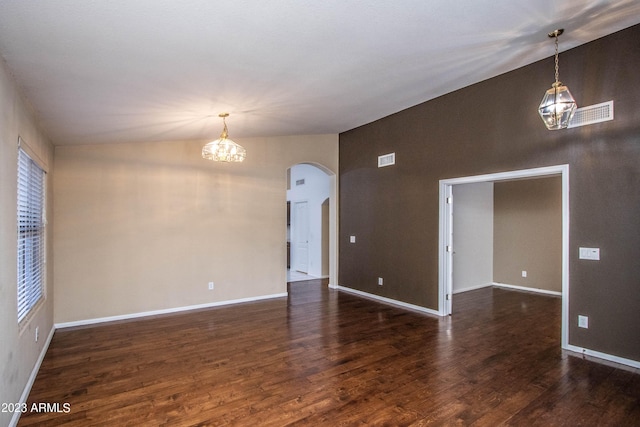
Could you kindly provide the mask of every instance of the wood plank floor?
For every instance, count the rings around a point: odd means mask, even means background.
[[[620,369],[565,354],[560,350],[560,298],[493,288],[487,288],[454,296],[454,316],[442,319],[386,305],[342,292],[327,289],[325,280],[291,283],[288,298],[56,331],[28,400],[29,409],[35,403],[69,403],[70,412],[51,413],[25,412],[19,426],[202,426],[215,425],[272,426],[297,425],[330,426],[372,425],[387,426],[421,425],[526,426],[640,426],[640,374],[635,370]]]

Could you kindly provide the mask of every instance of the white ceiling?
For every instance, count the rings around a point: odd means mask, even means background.
[[[566,30],[560,41],[561,52],[640,22],[640,1],[636,0],[285,0],[0,0],[0,53],[34,109],[43,128],[56,145],[117,142],[215,138],[221,132],[220,112],[231,112],[227,121],[231,137],[332,133],[343,132],[446,93],[553,55],[554,47],[546,33],[561,27]],[[553,80],[553,69],[549,70],[549,87]],[[540,87],[541,98],[547,87]]]

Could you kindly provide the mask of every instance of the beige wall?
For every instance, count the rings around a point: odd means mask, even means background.
[[[19,92],[3,61],[0,60],[0,266],[0,371],[1,378],[0,403],[19,402],[33,369],[53,327],[53,290],[51,238],[51,231],[53,223],[52,203],[53,149],[47,138],[39,131],[33,115],[29,108],[22,100]],[[19,135],[25,141],[32,156],[39,158],[39,163],[48,170],[47,181],[48,185],[47,194],[48,216],[47,249],[48,258],[45,295],[45,300],[22,325],[17,325],[17,207],[17,144]],[[0,411],[0,425],[8,425],[13,414]],[[39,341],[35,341],[35,327],[39,327]]]
[[[556,177],[500,182],[494,183],[494,282],[558,292],[562,292],[562,186],[561,177]],[[522,270],[527,271],[527,278],[522,277]]]
[[[64,323],[286,293],[286,208],[287,168],[299,162],[316,162],[337,173],[338,151],[338,135],[280,137],[235,139],[247,149],[247,159],[241,164],[214,163],[201,158],[200,151],[205,141],[118,144],[55,147],[56,175],[54,183],[56,224],[54,229],[55,275],[55,323]],[[209,291],[206,284],[215,281],[215,291]]]

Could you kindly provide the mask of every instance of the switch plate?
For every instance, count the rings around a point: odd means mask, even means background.
[[[580,247],[579,250],[579,259],[594,260],[600,260],[600,255],[599,248],[592,248]]]
[[[381,286],[383,285],[383,279],[384,278],[380,277],[378,279],[378,285]]]
[[[527,277],[527,272],[528,271],[524,270],[522,272],[522,277],[525,278]]]
[[[578,326],[581,328],[588,328],[588,316],[578,315]]]
[[[210,290],[214,290],[214,282],[209,282],[208,285],[208,289]]]
[[[350,243],[355,243],[356,241],[356,236],[352,235],[350,237]]]

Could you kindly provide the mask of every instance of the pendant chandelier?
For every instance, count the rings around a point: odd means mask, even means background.
[[[217,139],[206,144],[202,149],[202,158],[210,160],[224,162],[242,162],[246,156],[246,150],[240,145],[228,138],[228,131],[225,118],[229,116],[229,113],[222,113],[218,115],[223,119],[224,127],[219,139]]]
[[[568,88],[559,81],[558,50],[558,37],[565,31],[562,29],[558,29],[548,34],[549,38],[555,38],[555,81],[550,89],[546,91],[538,110],[540,115],[546,126],[550,130],[566,129],[576,109],[576,103]]]

